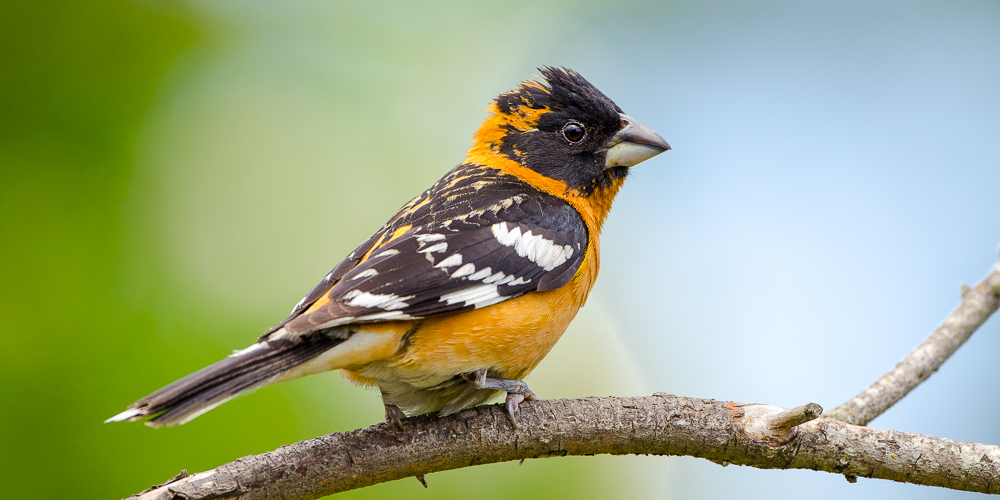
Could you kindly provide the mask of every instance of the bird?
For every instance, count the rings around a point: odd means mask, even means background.
[[[182,425],[236,396],[264,386],[336,369],[350,382],[380,390],[387,421],[402,430],[405,417],[433,413],[447,415],[505,396],[506,415],[515,426],[520,402],[538,400],[524,380],[556,343],[592,291],[599,270],[601,229],[631,167],[671,148],[659,134],[630,116],[576,71],[545,65],[537,76],[494,98],[463,162],[396,212],[379,230],[336,265],[292,310],[289,316],[260,336],[254,344],[139,399],[106,422],[145,420],[150,427]]]

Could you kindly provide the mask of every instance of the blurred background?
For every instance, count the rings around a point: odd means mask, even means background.
[[[994,1],[696,2],[451,2],[103,1],[71,2],[0,1],[0,304],[0,489],[7,498],[119,498],[188,470],[194,472],[291,442],[382,421],[378,395],[349,385],[332,373],[268,388],[225,405],[180,428],[153,430],[138,424],[101,424],[136,399],[247,344],[283,316],[328,270],[407,201],[460,161],[489,101],[546,65],[565,65],[582,73],[628,112],[662,134],[675,149],[636,168],[605,227],[602,276],[585,310],[529,382],[542,397],[674,394],[791,406],[813,401],[831,409],[866,387],[924,339],[959,302],[959,284],[979,281],[997,259],[1000,227],[1000,4]],[[649,498],[793,498],[965,498],[971,494],[864,479],[853,485],[834,474],[727,467],[692,458],[604,456],[507,463],[429,475],[427,491],[411,479],[342,494],[340,498]],[[998,445],[1000,321],[992,319],[930,380],[870,425]]]

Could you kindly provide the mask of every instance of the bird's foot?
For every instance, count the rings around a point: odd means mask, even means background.
[[[508,393],[506,397],[505,404],[507,411],[508,417],[515,428],[519,428],[517,422],[515,415],[519,408],[519,403],[526,400],[529,401],[534,401],[538,400],[537,396],[529,390],[525,393]]]
[[[463,378],[481,389],[486,389],[499,390],[507,392],[505,403],[508,417],[515,428],[518,427],[515,415],[519,408],[519,404],[524,401],[535,401],[539,399],[535,393],[528,387],[526,383],[520,380],[490,377],[487,377],[485,368],[471,373],[463,374]]]
[[[385,410],[385,419],[387,424],[392,424],[398,432],[403,432],[405,429],[402,420],[407,417],[398,406],[390,404],[384,404]]]

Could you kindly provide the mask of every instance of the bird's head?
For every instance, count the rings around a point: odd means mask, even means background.
[[[540,69],[543,80],[522,82],[517,89],[498,96],[486,111],[490,114],[476,134],[468,162],[494,164],[500,159],[512,169],[528,169],[521,173],[540,176],[555,194],[588,197],[604,191],[616,191],[631,167],[670,148],[665,140],[646,126],[627,115],[610,99],[576,72],[563,68],[544,67]]]

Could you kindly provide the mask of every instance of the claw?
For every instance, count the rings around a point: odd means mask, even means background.
[[[507,414],[512,424],[516,429],[518,426],[515,415],[519,408],[518,404],[526,399],[525,394],[512,393],[508,393],[505,403],[506,403]],[[530,399],[535,401],[536,398]]]
[[[406,417],[402,411],[398,406],[386,404],[385,407],[385,417],[386,423],[391,423],[399,432],[403,432],[405,429],[402,420]]]

